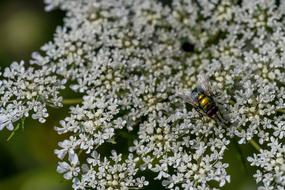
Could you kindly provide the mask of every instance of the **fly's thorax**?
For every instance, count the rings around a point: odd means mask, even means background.
[[[192,91],[191,95],[194,100],[198,101],[199,100],[199,96],[201,98],[200,96],[204,96],[205,93],[204,93],[203,89],[198,86],[199,87],[195,87]]]

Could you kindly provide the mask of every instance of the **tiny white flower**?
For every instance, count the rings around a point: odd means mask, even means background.
[[[9,119],[7,115],[0,115],[0,131],[4,129],[5,127],[9,130],[12,131],[14,128],[12,121],[10,120]]]
[[[80,171],[80,169],[77,165],[79,164],[78,156],[73,152],[70,152],[68,158],[70,164],[66,162],[59,162],[59,164],[57,168],[57,172],[62,173],[64,173],[64,178],[67,179],[71,179],[76,176],[77,176]]]

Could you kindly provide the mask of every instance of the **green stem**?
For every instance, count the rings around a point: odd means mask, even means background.
[[[238,143],[236,139],[237,138],[233,139],[234,143],[235,146],[237,151],[238,151],[238,155],[241,162],[243,166],[245,172],[249,177],[250,175],[246,165],[246,160],[242,150],[241,149],[241,148]]]
[[[261,149],[261,148],[259,144],[258,144],[253,138],[249,140],[249,142],[259,153]]]
[[[64,99],[63,102],[64,105],[71,105],[78,104],[82,103],[82,99],[80,98],[76,98],[78,99]]]
[[[249,141],[252,146],[259,152],[260,152],[261,148],[259,144],[255,141],[252,139],[249,140]]]
[[[283,108],[279,108],[281,109],[277,109],[276,112],[283,113],[285,113],[285,109]]]
[[[10,141],[14,136],[16,132],[20,127],[20,123],[18,123],[15,128],[14,128],[12,132],[8,138],[7,141]]]

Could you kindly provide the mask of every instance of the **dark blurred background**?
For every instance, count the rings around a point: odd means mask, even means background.
[[[53,127],[58,124],[58,121],[64,118],[68,110],[68,106],[60,110],[50,110],[50,116],[45,124],[42,125],[37,122],[28,119],[25,123],[25,128],[17,131],[15,135],[11,140],[7,142],[10,132],[6,130],[0,132],[0,190],[60,190],[71,189],[71,184],[63,179],[61,175],[56,172],[57,159],[53,152],[57,147],[57,142],[63,138],[56,134]],[[0,0],[0,67],[2,68],[9,65],[12,61],[29,60],[31,53],[37,50],[45,43],[51,40],[54,32],[57,25],[62,25],[62,20],[64,13],[58,10],[48,13],[44,12],[44,5],[42,0]],[[240,153],[235,144],[231,144],[228,151],[226,152],[225,161],[231,164],[228,171],[231,176],[232,183],[225,186],[224,190],[251,190],[256,189],[252,176],[252,171],[247,164],[248,174],[242,163]],[[251,146],[242,146],[240,147],[244,157],[255,151]],[[158,182],[152,182],[152,185],[145,189],[163,189]],[[156,175],[147,173],[149,180]]]
[[[28,120],[25,123],[25,129],[17,131],[11,140],[7,142],[10,133],[6,130],[0,132],[0,190],[60,190],[71,189],[70,184],[63,179],[56,171],[57,159],[54,154],[54,150],[57,146],[57,142],[62,138],[57,135],[53,128],[60,119],[64,118],[64,115],[58,114],[55,110],[51,112],[51,116],[46,124],[42,125],[34,121]],[[23,60],[28,61],[32,52],[37,50],[45,43],[52,39],[53,34],[57,25],[62,25],[62,20],[64,13],[57,10],[52,12],[46,13],[44,10],[44,5],[42,0],[0,0],[0,67],[2,68],[9,65],[11,62]]]

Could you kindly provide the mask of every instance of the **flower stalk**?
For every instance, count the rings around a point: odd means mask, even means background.
[[[73,98],[75,99],[64,99],[63,101],[63,105],[73,105],[82,103],[82,99],[78,98]]]
[[[259,153],[261,151],[261,147],[260,146],[255,140],[251,139],[250,138],[249,142]]]

